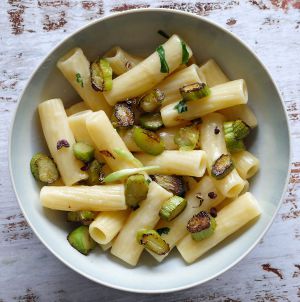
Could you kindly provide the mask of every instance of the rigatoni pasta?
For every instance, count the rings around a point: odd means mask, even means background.
[[[136,266],[143,251],[147,250],[158,262],[162,261],[175,246],[189,264],[261,213],[256,201],[249,191],[249,180],[259,170],[259,160],[247,150],[249,140],[244,140],[257,125],[257,121],[252,111],[247,107],[248,93],[244,79],[230,81],[214,60],[210,60],[200,67],[196,66],[192,51],[181,37],[174,35],[165,43],[158,46],[153,54],[144,59],[133,56],[117,46],[90,63],[79,48],[75,48],[60,59],[57,65],[84,101],[67,108],[68,117],[60,99],[49,100],[38,105],[42,127],[51,156],[38,151],[30,160],[30,168],[34,178],[45,185],[40,192],[40,202],[43,207],[66,212],[66,221],[78,224],[66,237],[71,246],[85,256],[98,245],[105,251],[110,250],[112,255],[132,266]]]

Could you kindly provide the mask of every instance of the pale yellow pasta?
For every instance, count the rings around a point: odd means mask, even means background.
[[[104,93],[105,98],[110,105],[115,105],[116,103],[125,99],[135,97],[142,94],[156,86],[161,81],[169,74],[160,72],[161,66],[160,59],[158,54],[155,50],[155,52],[136,66],[127,72],[121,75],[113,80],[113,89]],[[169,69],[169,73],[171,73],[182,64],[182,48],[181,39],[176,35],[174,35],[162,45],[165,52],[165,56]],[[191,49],[187,46],[189,57],[192,55]]]
[[[219,110],[241,104],[247,103],[248,99],[248,94],[246,84],[244,80],[237,80],[221,84],[211,88],[211,95],[201,99],[197,100],[190,101],[186,103],[187,111],[179,113],[175,106],[179,105],[177,101],[166,106],[161,109],[161,114],[164,125],[168,127],[179,125],[189,120],[192,120],[213,112]]]
[[[173,195],[161,187],[153,181],[149,185],[149,191],[146,199],[140,203],[140,207],[136,210],[131,213],[125,224],[116,238],[113,244],[111,251],[112,254],[129,264],[133,266],[136,265],[143,250],[143,246],[142,246],[137,242],[136,235],[137,231],[144,228],[149,229],[153,229],[157,223],[159,219],[159,213],[162,203]]]
[[[166,150],[159,155],[155,156],[144,153],[136,153],[135,156],[145,166],[159,166],[159,168],[155,169],[154,175],[155,174],[174,175],[172,174],[200,177],[204,175],[206,168],[206,153],[201,150],[184,151],[170,150]]]
[[[107,251],[112,247],[113,241],[108,242],[110,243],[104,244],[100,244],[101,249],[105,252],[106,251]]]
[[[255,175],[257,172],[259,168],[259,161],[254,155],[249,152],[245,150],[246,151],[242,151],[235,153],[232,154],[232,158],[234,162],[236,168],[240,176],[244,179],[248,179]]]
[[[92,223],[90,224],[89,229],[90,236],[99,244],[105,245],[112,241],[112,240],[119,232],[128,216],[129,212],[128,210],[124,211],[114,211],[100,212]]]
[[[212,59],[211,59],[207,61],[207,62],[200,66],[199,71],[205,79],[208,86],[211,87],[225,83],[230,81],[229,79],[216,62]]]
[[[174,139],[175,135],[176,135],[180,128],[181,127],[172,127],[170,128],[163,128],[157,131],[160,137],[164,144],[166,150],[177,150],[179,146],[175,144]],[[142,151],[136,144],[133,138],[133,129],[120,129],[119,134],[129,150],[132,152],[142,152]]]
[[[41,203],[44,207],[56,210],[71,211],[85,210],[94,211],[113,211],[126,209],[126,206],[124,192],[124,184],[115,184],[113,185],[83,186],[45,186],[41,189],[40,196]]]
[[[74,48],[57,61],[57,66],[69,82],[77,92],[83,100],[88,107],[95,111],[99,110],[103,110],[110,115],[111,111],[111,107],[107,103],[102,93],[94,90],[91,85],[90,67],[90,63],[83,53],[82,49],[78,48]]]
[[[89,108],[83,101],[81,102],[75,103],[75,104],[66,109],[66,113],[68,117],[69,116],[77,113],[83,111],[88,110]]]
[[[205,82],[205,78],[200,74],[198,65],[193,64],[192,65],[179,71],[174,72],[173,74],[169,76],[164,80],[156,87],[164,93],[165,97],[163,101],[162,106],[164,106],[177,101],[181,99],[181,95],[179,89],[185,85],[194,83],[199,82]]]
[[[57,166],[63,181],[67,185],[71,185],[79,181],[87,178],[87,173],[82,171],[81,172],[82,162],[78,161],[75,157],[72,150],[72,146],[75,142],[73,134],[69,126],[67,116],[62,101],[59,99],[52,99],[41,103],[38,107],[39,114],[43,132],[50,152]],[[64,147],[58,150],[57,149],[57,141],[64,139],[69,143],[70,147]]]
[[[121,149],[125,151],[130,152],[121,138],[117,132],[113,127],[107,115],[102,111],[98,111],[100,112],[95,112],[89,115],[86,121],[86,126],[89,134],[94,143],[101,154],[111,169],[115,171],[128,168],[133,168],[137,166],[133,163],[125,160],[119,157],[115,150],[116,149]]]
[[[219,157],[223,154],[228,154],[224,137],[223,124],[224,120],[224,116],[218,113],[211,113],[211,114],[204,116],[202,120],[200,139],[202,148],[207,154],[208,172],[211,173],[211,167]],[[238,196],[244,187],[244,181],[239,175],[235,168],[229,174],[222,179],[218,180],[213,178],[216,186],[221,193],[225,196],[231,198]],[[219,134],[215,134],[215,129],[219,130]]]
[[[258,123],[255,115],[251,109],[248,105],[242,104],[243,105],[239,105],[228,108],[223,109],[219,111],[221,114],[225,115],[226,119],[226,120],[231,121],[239,119],[242,120],[248,125],[252,128],[256,127]]]
[[[104,56],[109,63],[112,69],[114,74],[119,75],[123,74],[137,65],[143,60],[143,58],[136,56],[131,55],[120,47],[116,46],[118,47],[114,47],[105,54]]]
[[[217,226],[215,231],[212,236],[209,237],[200,241],[196,241],[192,239],[191,235],[189,234],[181,240],[177,246],[179,252],[186,262],[190,263],[194,261],[219,243],[229,236],[234,233],[249,222],[261,214],[261,211],[258,203],[252,194],[248,192],[242,195],[225,207],[220,211],[215,219],[216,219]]]
[[[204,176],[186,195],[187,205],[183,212],[177,217],[173,220],[169,222],[161,220],[156,227],[156,229],[163,228],[167,227],[169,230],[168,234],[161,234],[162,238],[168,243],[171,250],[188,232],[186,227],[190,218],[201,211],[209,211],[211,207],[217,206],[225,197],[218,191],[210,177]],[[151,253],[156,260],[160,262],[168,255],[162,255],[162,256],[155,254],[151,252]],[[213,192],[215,194],[214,198],[210,198],[208,194]]]

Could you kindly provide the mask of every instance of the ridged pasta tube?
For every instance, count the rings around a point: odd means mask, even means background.
[[[193,64],[188,67],[174,73],[161,82],[156,88],[163,92],[165,96],[162,105],[163,106],[170,104],[181,99],[181,95],[178,89],[185,85],[194,83],[199,82],[205,82],[205,78],[201,74],[197,65]]]
[[[238,119],[243,120],[246,124],[252,128],[255,128],[258,124],[257,120],[255,115],[248,105],[242,104],[243,105],[239,105],[224,109],[220,110],[219,112],[224,115],[228,121],[233,121]]]
[[[45,186],[41,189],[40,196],[41,203],[44,207],[56,210],[71,211],[87,210],[90,211],[110,211],[123,210],[127,208],[125,201],[124,188],[124,184],[117,184],[113,185],[84,186],[60,186],[56,187],[52,186]]]
[[[70,116],[79,112],[84,111],[90,109],[83,101],[81,102],[75,103],[75,104],[66,109],[67,116]]]
[[[83,163],[76,159],[73,153],[72,146],[75,142],[74,136],[69,126],[67,116],[62,101],[59,99],[52,99],[41,103],[38,107],[39,114],[44,135],[50,152],[57,166],[63,181],[67,185],[71,185],[79,181],[88,178],[87,173],[81,170]],[[58,150],[57,147],[57,142],[63,139],[66,140],[70,147],[64,147]]]
[[[119,75],[123,74],[137,65],[142,61],[143,61],[143,58],[136,56],[131,55],[120,47],[116,46],[118,47],[114,47],[107,52],[104,56],[109,63],[114,73],[114,74]]]
[[[217,63],[212,59],[211,59],[199,67],[199,73],[203,75],[201,76],[204,77],[208,86],[211,87],[225,83],[230,81],[228,77],[225,74]]]
[[[104,92],[104,95],[107,101],[111,105],[115,105],[116,103],[125,99],[135,97],[140,95],[153,88],[169,74],[160,72],[161,66],[160,58],[157,52],[154,53],[130,70],[123,74],[113,80],[113,90]],[[162,45],[165,53],[165,58],[169,68],[169,73],[171,73],[182,64],[182,45],[180,37],[174,35]],[[187,45],[187,49],[189,53],[189,58],[192,54],[192,51]]]
[[[91,85],[90,67],[90,63],[83,53],[82,49],[78,48],[74,48],[67,53],[57,62],[57,66],[69,82],[77,92],[89,108],[90,108],[94,111],[100,110],[104,110],[109,116],[112,110],[112,109],[107,103],[102,93],[94,90]]]
[[[248,179],[255,175],[257,172],[259,168],[259,161],[254,155],[247,151],[241,151],[236,153],[232,154],[232,158],[236,168],[240,176],[244,179]]]
[[[212,113],[202,118],[202,121],[200,138],[202,149],[207,153],[208,172],[211,173],[211,167],[219,157],[223,154],[228,154],[224,137],[223,124],[224,120],[224,116],[218,113]],[[219,191],[225,196],[231,198],[238,196],[243,189],[245,185],[243,179],[239,175],[235,168],[228,175],[223,178],[218,180],[213,178],[215,184]],[[214,131],[218,128],[218,132]]]
[[[166,150],[157,156],[153,156],[148,154],[142,153],[136,153],[135,156],[137,159],[141,161],[144,166],[159,166],[160,168],[156,169],[154,174],[173,175],[182,175],[200,177],[205,173],[206,167],[206,154],[203,150],[184,151],[170,150]]]
[[[211,88],[211,95],[203,98],[199,100],[195,100],[187,102],[186,101],[187,111],[181,113],[180,114],[176,108],[179,102],[172,103],[166,106],[161,109],[161,114],[164,125],[168,127],[179,125],[186,122],[186,121],[195,119],[216,111],[229,107],[241,104],[247,103],[248,99],[248,94],[246,84],[244,80],[236,80],[229,82]]]
[[[139,204],[139,208],[131,213],[122,229],[119,234],[116,238],[113,244],[111,251],[112,254],[131,265],[134,266],[136,265],[143,250],[143,246],[139,245],[136,238],[137,231],[144,228],[149,229],[153,229],[157,223],[159,219],[159,213],[162,203],[166,200],[173,196],[173,195],[161,187],[153,181],[149,185],[149,189],[148,194],[146,199]]]
[[[200,241],[196,241],[192,239],[191,235],[189,234],[181,240],[177,246],[179,252],[186,262],[191,263],[222,241],[229,236],[234,233],[253,219],[260,215],[261,211],[259,205],[257,201],[252,194],[248,192],[242,195],[225,207],[220,211],[215,219],[217,224],[216,230],[213,235],[205,239]]]
[[[187,193],[186,197],[187,205],[183,212],[177,217],[173,221],[168,222],[161,220],[156,227],[156,229],[163,228],[169,228],[168,234],[161,234],[162,238],[168,243],[171,249],[186,235],[188,234],[187,228],[187,224],[190,218],[194,215],[201,211],[209,211],[211,207],[215,207],[224,200],[224,196],[217,190],[213,182],[210,177],[204,176],[200,181],[193,186],[192,190]],[[151,253],[156,260],[160,262],[168,255],[162,255],[162,256]]]
[[[90,224],[89,229],[90,236],[99,244],[103,245],[107,244],[118,234],[124,223],[127,217],[128,217],[129,211],[116,211],[100,212],[92,223]]]

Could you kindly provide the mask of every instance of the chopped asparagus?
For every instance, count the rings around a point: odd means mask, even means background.
[[[105,59],[99,59],[101,60],[97,60],[90,65],[91,83],[93,89],[97,91],[108,91],[112,89],[112,82],[113,84],[112,77],[112,69],[109,64],[109,62]]]
[[[160,210],[159,214],[161,218],[162,219],[166,221],[170,221],[172,220],[180,214],[185,208],[187,204],[187,203],[186,199],[183,198],[178,196],[174,196],[164,202]]]
[[[87,226],[80,226],[74,230],[68,235],[67,239],[73,248],[74,248],[84,255],[88,255],[91,250],[95,248],[96,244],[94,240],[90,237],[89,232],[89,227]]]
[[[186,185],[184,180],[182,176],[172,175],[151,175],[150,177],[157,183],[162,187],[175,195],[183,197],[185,195],[186,191]]]
[[[30,162],[30,168],[33,175],[35,179],[40,181],[44,183],[50,184],[54,182],[58,179],[59,175],[57,168],[53,160],[51,159],[46,155],[42,153],[36,153],[32,158]]]
[[[135,115],[131,104],[129,104],[126,102],[120,102],[115,105],[113,109],[113,113],[111,119],[112,123],[115,128],[120,127],[130,127],[134,125],[135,121]]]
[[[165,97],[164,93],[158,89],[154,89],[149,93],[148,94],[143,96],[140,101],[140,107],[146,112],[153,112],[159,109]]]
[[[189,126],[181,128],[179,130],[175,136],[174,139],[175,144],[179,146],[179,150],[184,150],[186,151],[193,150],[196,148],[199,138],[200,133],[198,125],[191,125],[193,126]]]
[[[217,225],[215,219],[208,213],[204,211],[202,211],[192,217],[188,222],[187,226],[187,230],[191,233],[193,239],[197,241],[203,240],[204,239],[210,236],[214,233],[215,230]]]
[[[98,162],[96,159],[92,161],[88,168],[88,181],[87,179],[88,185],[97,185],[101,184],[104,177],[104,172],[103,174],[102,170],[104,163],[103,163]]]
[[[163,128],[163,122],[160,113],[145,113],[140,116],[140,121],[141,127],[148,130],[152,130],[154,131],[160,129],[162,126]]]
[[[147,249],[159,255],[163,255],[169,252],[171,250],[167,242],[161,238],[161,236],[154,230],[150,230],[142,229],[138,231],[136,236],[137,238],[138,243],[142,245]]]
[[[94,149],[92,146],[82,142],[78,142],[73,145],[73,152],[76,158],[86,163],[89,162],[94,159]]]
[[[230,155],[228,154],[222,154],[214,163],[211,170],[211,175],[217,179],[219,180],[224,178],[225,177],[234,169],[234,165]]]
[[[76,222],[81,223],[84,225],[89,225],[94,219],[96,215],[95,212],[87,211],[82,210],[82,211],[67,212],[67,221],[70,222]]]
[[[165,148],[164,144],[159,135],[154,132],[140,128],[140,127],[135,126],[133,130],[133,138],[138,147],[144,151],[145,152],[152,155],[157,155],[161,154],[164,150]]]
[[[126,182],[125,187],[125,198],[127,205],[134,209],[137,207],[140,202],[146,199],[148,193],[149,185],[144,176],[140,174],[136,174],[138,175],[133,175],[129,176]]]
[[[194,84],[189,84],[184,86],[180,88],[180,92],[182,96],[184,101],[188,101],[200,99],[209,95],[210,95],[210,90],[208,86],[204,83],[192,83]]]
[[[251,128],[244,122],[241,120],[237,120],[235,121],[231,121],[223,123],[225,138],[227,134],[233,133],[233,135],[236,140],[240,140],[243,139],[249,135],[250,131]]]

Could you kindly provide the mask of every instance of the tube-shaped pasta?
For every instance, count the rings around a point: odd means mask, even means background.
[[[108,250],[112,247],[113,241],[111,241],[106,244],[100,244],[100,248],[101,247],[103,251],[107,251]]]
[[[103,162],[105,162],[104,158],[99,151],[90,136],[86,126],[86,121],[88,117],[92,112],[91,110],[86,110],[74,114],[68,117],[68,121],[71,129],[74,135],[76,142],[83,142],[92,146],[95,148],[95,157],[98,161]],[[111,173],[111,171],[107,165],[106,165],[103,172],[107,173]]]
[[[128,217],[129,211],[116,211],[100,212],[92,223],[90,224],[89,229],[90,236],[98,243],[103,245],[108,243],[118,234],[126,219]]]
[[[40,196],[41,203],[44,207],[56,210],[71,211],[85,210],[94,211],[113,211],[126,209],[124,190],[124,184],[116,184],[114,185],[84,186],[60,186],[56,187],[52,186],[45,186],[41,189]]]
[[[86,121],[86,125],[89,135],[111,169],[115,171],[128,168],[132,168],[136,167],[136,165],[119,157],[119,156],[115,151],[115,149],[122,149],[126,152],[130,152],[129,151],[124,142],[119,135],[112,125],[109,119],[104,111],[99,111],[93,113],[89,115]]]
[[[174,139],[175,135],[176,135],[180,128],[181,127],[173,127],[169,128],[163,128],[157,131],[161,139],[164,143],[165,149],[168,150],[177,150],[179,146],[175,144]],[[133,129],[122,129],[119,133],[119,134],[129,150],[132,152],[142,152],[142,151],[136,144],[133,138]]]
[[[79,112],[84,111],[89,109],[89,108],[83,101],[81,102],[75,103],[75,104],[66,109],[66,112],[67,116],[70,116]]]
[[[144,228],[149,229],[153,229],[157,223],[159,219],[159,213],[162,203],[173,195],[161,187],[153,181],[149,184],[149,189],[148,194],[146,199],[139,204],[139,208],[131,213],[122,229],[119,234],[114,241],[111,251],[112,254],[133,266],[137,264],[139,258],[143,250],[143,246],[139,245],[136,238],[137,231]]]
[[[248,179],[255,175],[257,172],[259,168],[259,161],[254,155],[247,151],[242,151],[232,154],[232,158],[234,162],[235,166],[240,176],[244,179]]]
[[[192,120],[198,118],[215,111],[236,105],[243,104],[247,103],[248,99],[248,94],[246,85],[244,80],[236,80],[224,84],[218,85],[212,88],[211,89],[211,95],[206,97],[199,100],[195,100],[187,102],[186,101],[187,111],[179,113],[176,107],[178,104],[178,102],[172,103],[166,106],[161,109],[161,114],[164,125],[167,127],[175,126],[183,123],[189,120]]]
[[[87,178],[87,172],[80,171],[83,163],[76,159],[73,153],[72,146],[75,142],[73,134],[69,126],[67,116],[65,112],[63,104],[60,99],[52,99],[39,104],[38,109],[43,131],[49,150],[57,166],[63,181],[67,185],[71,185],[79,181]],[[58,150],[57,149],[57,142],[63,139],[70,143],[68,148],[64,147]]]
[[[242,104],[243,105],[239,105],[228,108],[223,109],[219,111],[221,114],[225,115],[226,119],[230,121],[239,119],[242,120],[248,125],[252,128],[255,128],[258,124],[257,120],[255,115],[248,105]]]
[[[260,215],[261,211],[259,207],[258,203],[252,194],[248,192],[242,195],[225,207],[220,211],[215,219],[217,226],[215,231],[213,235],[205,239],[200,241],[194,241],[190,235],[188,235],[181,240],[177,246],[180,253],[186,262],[191,263],[229,236],[238,230],[243,226],[253,219]]]
[[[81,48],[74,48],[57,61],[57,66],[69,82],[77,92],[89,108],[95,111],[100,110],[104,110],[109,116],[112,109],[107,103],[102,93],[94,90],[91,85],[90,64],[83,52]]]
[[[114,73],[114,74],[119,75],[123,74],[137,65],[143,60],[143,58],[136,56],[131,55],[124,50],[120,47],[116,46],[118,47],[114,47],[105,54],[104,56],[109,63]]]
[[[143,153],[139,153],[135,154],[136,158],[142,162],[144,166],[149,166],[156,165],[160,167],[155,170],[155,174],[174,175],[183,175],[199,177],[203,176],[205,172],[206,168],[206,153],[201,150],[183,151],[171,150],[162,152],[160,155],[155,156]]]
[[[211,167],[219,157],[223,154],[228,154],[224,137],[223,124],[224,120],[224,116],[218,113],[211,113],[211,114],[204,116],[202,120],[200,139],[202,148],[207,154],[208,172],[211,173]],[[244,181],[239,175],[235,168],[229,174],[222,179],[218,180],[213,178],[215,184],[219,191],[225,196],[231,198],[238,196],[242,190],[244,186]],[[215,129],[219,130],[218,134],[216,134]]]
[[[222,70],[216,62],[212,59],[211,59],[207,61],[207,62],[200,66],[199,71],[205,79],[208,86],[211,87],[225,83],[230,81],[229,79]]]
[[[194,83],[199,82],[205,82],[205,78],[200,74],[198,65],[192,64],[192,65],[179,71],[177,71],[168,77],[164,80],[156,87],[164,93],[165,97],[163,101],[162,106],[164,106],[179,100],[181,99],[181,95],[179,89],[185,85]]]
[[[113,80],[113,89],[104,93],[105,98],[110,105],[115,105],[119,101],[129,98],[135,97],[144,93],[154,87],[169,74],[160,72],[161,66],[160,58],[157,52],[155,52],[132,69]],[[174,35],[162,45],[165,53],[165,59],[169,68],[169,73],[171,73],[182,64],[182,44],[181,39],[176,35]],[[187,49],[189,53],[189,58],[192,54],[192,51],[187,45]]]
[[[186,235],[188,234],[187,228],[187,224],[190,218],[194,215],[201,211],[209,211],[211,207],[217,206],[224,198],[224,197],[216,188],[213,182],[210,177],[204,176],[199,182],[195,184],[191,191],[189,191],[185,197],[187,201],[187,205],[183,212],[177,217],[173,220],[169,222],[161,220],[156,227],[156,229],[163,228],[169,228],[168,234],[161,234],[162,238],[168,243],[171,249]],[[168,255],[162,255],[162,256],[152,253],[151,253],[156,260],[160,262]]]

